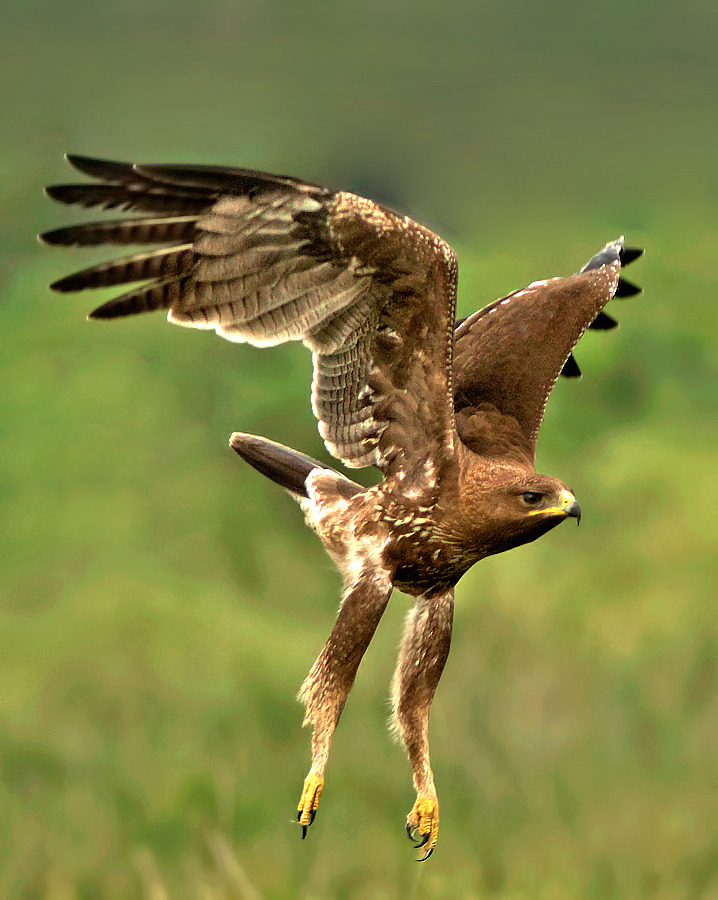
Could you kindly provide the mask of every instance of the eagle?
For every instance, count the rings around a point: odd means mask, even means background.
[[[349,468],[376,466],[383,479],[367,488],[321,461],[266,438],[237,431],[229,444],[245,461],[291,493],[343,576],[344,592],[335,625],[299,692],[312,733],[310,766],[296,812],[304,839],[320,804],[331,740],[363,657],[395,587],[414,599],[405,622],[392,688],[394,728],[407,748],[416,796],[405,826],[423,862],[435,851],[439,825],[439,804],[429,756],[428,723],[431,704],[449,653],[456,583],[480,559],[531,542],[570,517],[580,522],[581,509],[573,493],[561,479],[535,472],[534,451],[546,403],[557,377],[580,375],[572,350],[586,329],[610,330],[618,323],[603,310],[611,298],[640,291],[620,271],[643,251],[624,246],[623,238],[610,242],[573,275],[535,281],[456,322],[457,260],[450,246],[428,228],[370,199],[293,178],[240,168],[198,165],[143,165],[67,155],[68,163],[92,180],[49,187],[46,194],[58,202],[133,214],[55,229],[40,236],[47,244],[64,246],[139,245],[146,249],[86,268],[52,284],[61,293],[123,285],[123,293],[91,312],[90,319],[111,319],[162,309],[174,324],[215,331],[228,340],[266,346],[301,340],[313,355],[312,409],[328,452]]]

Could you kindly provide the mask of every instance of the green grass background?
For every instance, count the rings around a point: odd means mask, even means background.
[[[182,0],[4,2],[0,54],[3,112],[0,148],[0,385],[0,896],[11,898],[380,898],[670,900],[718,897],[718,636],[715,617],[718,402],[717,200],[718,196],[718,8],[701,2],[506,2]],[[161,316],[109,324],[84,322],[85,314],[105,297],[51,297],[46,284],[96,255],[39,248],[34,233],[79,218],[42,198],[42,185],[68,179],[63,150],[119,158],[235,164],[288,173],[389,198],[449,238],[459,254],[462,314],[536,278],[569,272],[621,232],[648,252],[630,273],[646,288],[643,297],[611,305],[622,324],[617,333],[587,335],[577,353],[584,381],[558,384],[548,410],[537,464],[571,483],[585,512],[581,530],[565,526],[535,544],[479,564],[458,587],[454,644],[432,715],[431,744],[443,815],[438,851],[428,865],[416,866],[402,826],[413,799],[407,761],[386,735],[387,695],[406,599],[396,594],[364,663],[335,739],[320,815],[304,843],[292,818],[310,753],[295,693],[330,629],[338,602],[338,578],[289,497],[242,465],[225,443],[231,430],[258,432],[323,457],[309,405],[310,359],[300,346],[263,352],[164,324]]]

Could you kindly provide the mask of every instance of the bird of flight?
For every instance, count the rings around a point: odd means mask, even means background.
[[[349,467],[377,466],[384,479],[367,489],[325,464],[263,437],[235,432],[229,442],[242,459],[292,493],[344,577],[343,599],[334,628],[299,692],[312,733],[312,760],[296,815],[304,838],[319,806],[332,736],[359,667],[395,586],[412,597],[393,682],[393,721],[409,755],[416,795],[405,829],[426,860],[437,844],[439,810],[427,739],[430,706],[449,652],[456,582],[478,560],[532,541],[570,517],[580,520],[579,503],[561,479],[535,472],[534,451],[545,405],[558,375],[579,375],[572,351],[586,328],[611,329],[617,322],[602,310],[611,298],[640,292],[619,271],[643,252],[624,247],[622,238],[609,243],[573,276],[537,281],[455,323],[457,264],[452,248],[428,229],[368,199],[291,178],[238,168],[176,165],[137,165],[68,155],[69,164],[94,180],[48,187],[49,196],[62,203],[135,213],[53,230],[41,236],[49,245],[149,245],[149,249],[86,268],[51,285],[61,293],[126,284],[131,287],[90,314],[91,319],[110,319],[163,308],[171,322],[215,331],[229,340],[266,346],[300,339],[313,353],[312,408],[329,453]]]

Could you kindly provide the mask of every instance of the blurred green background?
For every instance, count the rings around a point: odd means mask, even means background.
[[[715,614],[718,408],[717,289],[718,7],[696,0],[577,3],[482,0],[350,2],[231,0],[5,1],[0,45],[3,105],[0,175],[2,382],[0,429],[0,896],[11,898],[457,898],[630,899],[718,898],[718,633]],[[458,587],[454,645],[432,715],[432,751],[443,816],[438,851],[426,866],[415,865],[402,825],[413,798],[407,761],[386,734],[388,688],[407,599],[397,593],[370,649],[336,736],[321,811],[305,843],[292,819],[310,754],[295,693],[333,624],[339,579],[292,501],[230,453],[226,439],[232,430],[256,431],[326,459],[309,407],[310,359],[300,346],[264,352],[165,324],[161,316],[109,324],[84,322],[85,314],[107,296],[50,296],[46,284],[97,256],[38,247],[35,232],[81,218],[41,197],[42,186],[71,178],[60,154],[66,150],[123,159],[234,164],[293,174],[387,199],[445,235],[459,255],[461,314],[538,278],[572,272],[603,244],[621,233],[648,252],[630,271],[646,294],[610,307],[622,323],[617,333],[586,335],[577,354],[585,379],[556,385],[539,447],[538,467],[570,482],[584,509],[584,523],[476,567]]]

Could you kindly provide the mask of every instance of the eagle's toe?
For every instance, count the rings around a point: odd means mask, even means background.
[[[302,827],[302,839],[305,839],[308,829],[314,821],[324,785],[324,776],[314,775],[310,773],[305,780],[297,811],[297,821]]]
[[[416,861],[426,861],[433,853],[438,839],[439,819],[438,800],[436,796],[419,794],[415,803],[407,818],[406,829],[407,836],[414,842],[415,849],[426,848],[424,854]]]

